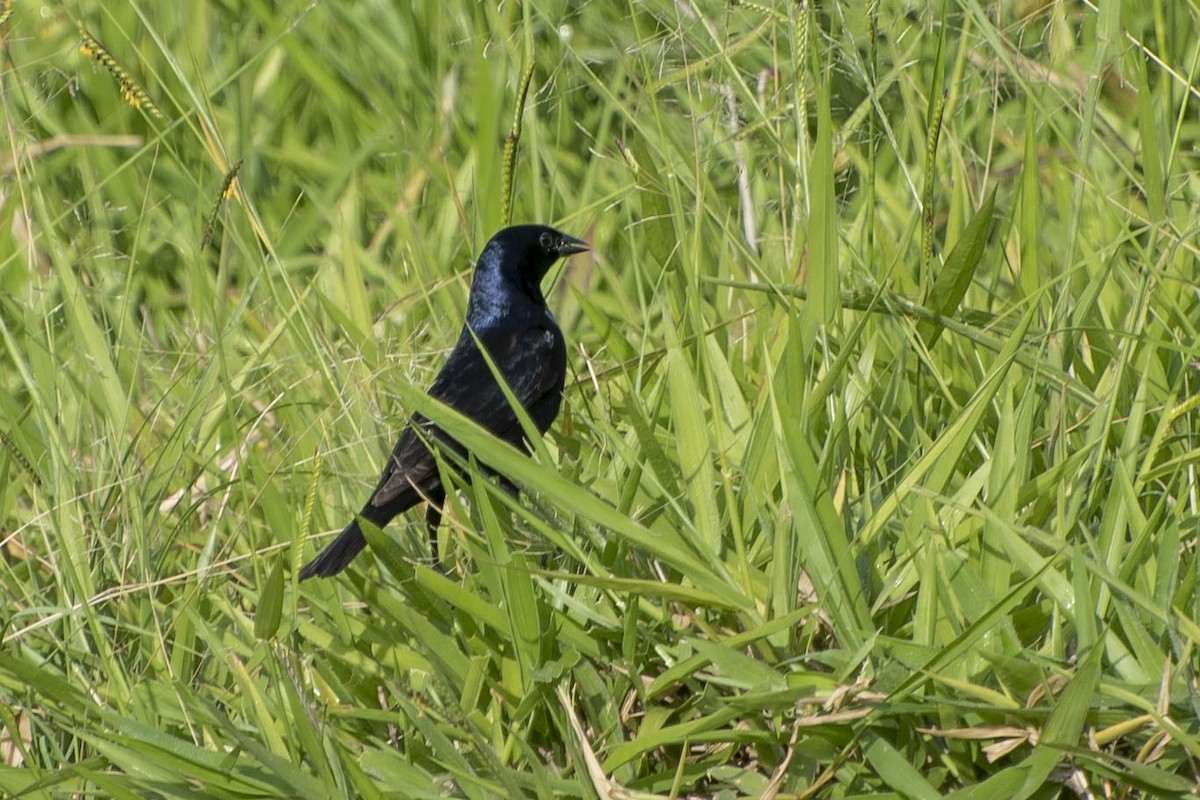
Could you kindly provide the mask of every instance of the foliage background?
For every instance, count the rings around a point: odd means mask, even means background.
[[[22,797],[505,796],[1194,797],[1200,751],[1197,686],[1197,168],[1200,11],[1193,2],[822,3],[602,2],[110,3],[2,3],[0,209],[0,793]],[[573,348],[565,410],[532,463],[424,404],[421,393],[459,329],[473,255],[505,219],[504,146],[527,66],[532,80],[511,177],[513,220],[550,222],[595,244],[555,274],[551,300]],[[433,572],[417,515],[397,521],[341,579],[296,584],[296,567],[356,510],[407,414],[422,408],[477,444],[479,459],[509,469],[529,491],[515,504],[474,473],[443,526],[445,577]]]

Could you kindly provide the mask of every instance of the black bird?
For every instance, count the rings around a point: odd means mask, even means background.
[[[494,365],[541,434],[547,430],[559,412],[566,368],[565,339],[546,303],[540,284],[550,267],[560,258],[589,249],[587,243],[542,225],[520,225],[502,229],[486,244],[475,269],[462,333],[427,394],[477,422],[499,438],[515,445],[524,441],[523,430],[517,416],[477,346],[476,339],[483,345]],[[422,501],[428,502],[426,517],[434,560],[437,556],[437,533],[445,493],[434,456],[425,441],[438,440],[462,454],[463,448],[419,414],[398,439],[377,486],[358,515],[379,526]],[[357,518],[300,573],[300,579],[338,574],[366,546]]]

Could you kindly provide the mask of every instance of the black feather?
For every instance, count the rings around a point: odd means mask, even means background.
[[[557,259],[588,249],[586,244],[544,225],[522,225],[503,229],[486,244],[475,269],[464,326],[456,345],[428,391],[429,395],[461,412],[501,439],[516,445],[525,440],[518,418],[476,344],[478,340],[540,433],[545,433],[559,412],[566,368],[566,347],[563,335],[546,304],[540,282]],[[420,435],[411,425],[400,435],[375,489],[358,515],[381,527],[399,514],[425,500],[431,503],[427,518],[433,556],[437,557],[436,535],[444,493],[434,456],[425,443],[433,438],[463,453],[463,448],[426,419],[417,416],[412,423],[424,429]],[[343,532],[300,572],[301,581],[314,576],[328,577],[339,573],[367,545],[356,518]]]

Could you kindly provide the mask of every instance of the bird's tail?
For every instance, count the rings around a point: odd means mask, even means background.
[[[299,576],[302,581],[314,576],[329,577],[341,572],[364,548],[367,543],[356,518],[344,529],[342,533],[315,558],[301,569]]]

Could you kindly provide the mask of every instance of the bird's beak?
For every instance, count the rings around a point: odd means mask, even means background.
[[[561,257],[565,257],[578,253],[587,251],[591,248],[587,243],[579,239],[563,234],[557,243],[556,250],[557,254]]]

